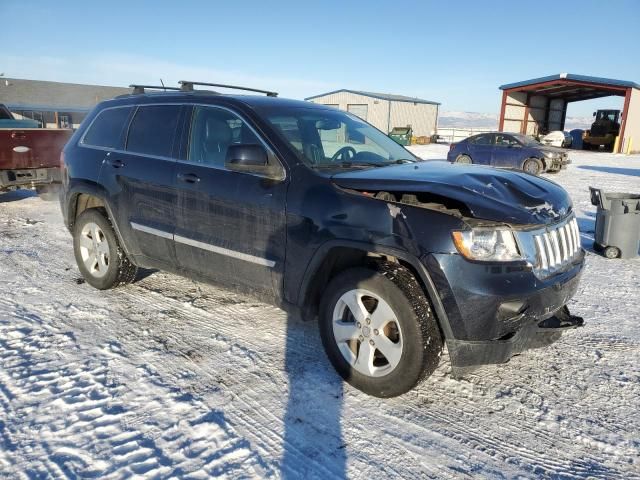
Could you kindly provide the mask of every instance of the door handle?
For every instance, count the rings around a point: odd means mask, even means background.
[[[120,168],[125,166],[125,164],[122,160],[118,159],[113,159],[109,161],[110,165],[115,168]]]
[[[19,139],[21,140],[26,138],[26,136],[25,132],[17,132],[15,131],[11,133],[11,138],[14,139]]]
[[[179,173],[177,176],[178,180],[179,180],[186,183],[197,183],[200,181],[200,177],[194,174],[190,173]]]

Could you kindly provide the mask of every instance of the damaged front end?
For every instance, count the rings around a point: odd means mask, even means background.
[[[494,364],[506,363],[514,356],[526,350],[545,347],[560,339],[564,332],[584,326],[584,319],[579,316],[572,315],[565,304],[553,316],[541,321],[534,320],[506,338],[495,340],[464,341],[448,338],[446,342],[452,367],[452,373],[454,377],[461,377],[480,366]]]
[[[503,363],[524,350],[545,346],[559,339],[563,332],[583,325],[583,319],[569,314],[567,304],[576,292],[584,263],[584,253],[571,201],[566,192],[555,183],[529,175],[475,167],[431,163],[345,173],[333,176],[334,183],[344,191],[384,202],[392,219],[393,235],[404,238],[409,251],[418,254],[434,286],[437,297],[446,325],[441,324],[455,376],[479,365]],[[435,242],[433,238],[448,239]]]

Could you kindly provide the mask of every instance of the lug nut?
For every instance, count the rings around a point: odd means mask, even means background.
[[[371,319],[369,318],[367,318],[366,321],[367,324],[370,324],[371,323]]]
[[[375,344],[373,340],[369,340],[370,345],[372,346],[376,345]]]
[[[361,335],[360,334],[359,339],[361,342],[364,340],[364,337]]]
[[[357,322],[357,327],[360,328],[361,328],[361,323],[359,322]]]
[[[379,335],[379,333],[378,329],[374,329],[374,335]]]

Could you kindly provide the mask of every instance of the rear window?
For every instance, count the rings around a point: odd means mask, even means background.
[[[180,110],[181,107],[177,105],[156,105],[139,107],[131,123],[129,131],[126,149],[132,152],[159,156],[170,157],[172,153],[172,148]]]
[[[123,129],[131,111],[131,107],[124,107],[120,108],[113,108],[104,110],[100,112],[89,128],[83,139],[83,143],[88,145],[111,148],[119,148],[121,144]]]

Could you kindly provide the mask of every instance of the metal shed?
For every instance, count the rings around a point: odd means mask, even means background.
[[[516,132],[525,134],[534,135],[541,131],[564,130],[567,107],[569,103],[609,96],[622,96],[624,100],[617,153],[624,152],[636,153],[640,151],[640,86],[635,82],[565,73],[554,75],[499,86],[503,92],[499,124],[500,131]]]
[[[101,101],[132,92],[129,88],[79,84],[23,79],[0,77],[0,104],[5,104],[18,118],[27,118],[39,121],[44,128],[67,127],[77,128],[89,111]]]
[[[437,126],[438,110],[440,103],[428,100],[400,95],[342,89],[309,97],[305,100],[338,108],[344,111],[348,111],[370,123],[383,132],[388,133],[395,127],[401,127],[412,126],[414,136],[430,136],[436,133]]]

